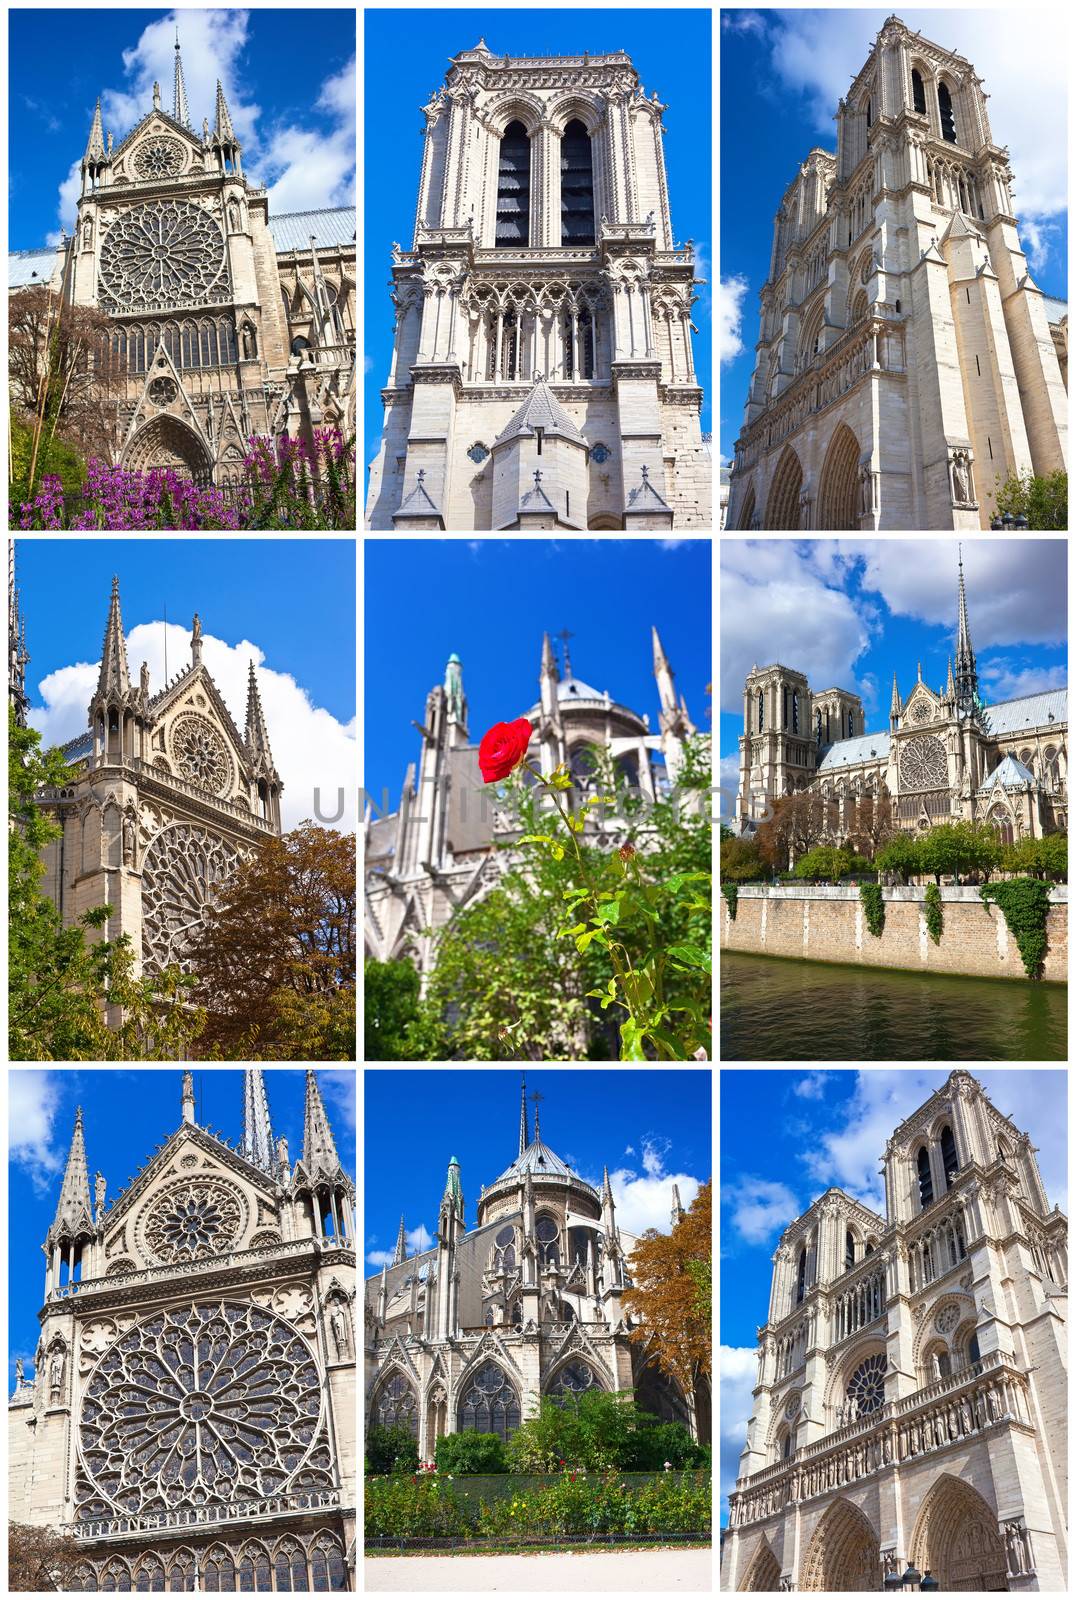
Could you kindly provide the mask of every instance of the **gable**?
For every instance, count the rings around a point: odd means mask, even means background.
[[[201,663],[173,683],[153,704],[154,718],[150,734],[150,762],[157,769],[223,799],[247,803],[251,776],[245,742],[206,668]]]

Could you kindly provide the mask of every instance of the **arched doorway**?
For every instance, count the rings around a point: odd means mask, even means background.
[[[754,485],[750,485],[742,507],[738,525],[739,531],[746,531],[752,528],[756,509]]]
[[[811,1540],[804,1563],[802,1589],[809,1592],[860,1592],[880,1590],[882,1581],[878,1537],[867,1517],[848,1500],[840,1499],[832,1504],[821,1519]]]
[[[857,530],[859,505],[858,486],[859,445],[854,433],[846,424],[840,423],[835,430],[824,461],[819,499],[818,529],[829,532]]]
[[[911,1559],[920,1571],[931,1571],[943,1591],[999,1592],[1008,1589],[1006,1555],[996,1518],[983,1497],[965,1481],[946,1473],[933,1485],[918,1515],[912,1539]]]
[[[192,429],[172,415],[159,415],[143,426],[136,434],[124,452],[124,465],[132,469],[146,471],[169,468],[202,484],[209,484],[211,463],[204,446]]]
[[[791,531],[800,529],[799,517],[800,497],[803,479],[801,464],[793,449],[789,445],[784,448],[772,479],[763,526],[769,530]]]
[[[762,1535],[758,1546],[747,1568],[746,1573],[740,1587],[740,1592],[778,1592],[780,1588],[780,1566],[777,1558]]]

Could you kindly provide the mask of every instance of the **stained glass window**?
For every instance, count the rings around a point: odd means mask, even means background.
[[[886,1368],[886,1358],[883,1352],[860,1361],[848,1382],[846,1393],[848,1400],[853,1402],[855,1414],[859,1416],[867,1415],[884,1405],[885,1395],[884,1384]]]
[[[403,1374],[396,1372],[381,1386],[374,1410],[378,1423],[383,1426],[402,1425],[409,1428],[414,1437],[418,1437],[418,1418],[415,1392]]]
[[[536,1236],[539,1247],[539,1257],[542,1262],[557,1266],[559,1262],[559,1249],[558,1242],[559,1230],[555,1219],[545,1213],[536,1220]]]
[[[520,1425],[520,1409],[516,1393],[502,1369],[493,1362],[486,1362],[475,1370],[465,1387],[459,1408],[459,1431],[495,1432],[505,1444]]]

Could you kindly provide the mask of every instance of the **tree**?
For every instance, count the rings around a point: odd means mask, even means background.
[[[695,1438],[707,1439],[708,1398],[711,1380],[711,1184],[705,1184],[669,1236],[650,1229],[642,1235],[628,1262],[633,1285],[623,1296],[626,1309],[641,1319],[641,1325],[632,1330],[630,1339],[647,1345],[650,1357],[664,1373],[675,1380],[690,1404],[695,1423]]]
[[[407,1040],[408,1026],[417,1020],[419,1012],[420,977],[414,966],[407,960],[378,961],[367,958],[364,964],[364,1017],[365,1035],[364,1058],[367,1062],[412,1059]]]
[[[388,1426],[377,1424],[369,1427],[365,1436],[365,1472],[382,1475],[411,1473],[416,1471],[419,1463],[417,1444],[410,1429],[404,1423]]]
[[[49,1526],[30,1525],[11,1522],[8,1528],[8,1593],[76,1591],[82,1586],[78,1578],[78,1570],[84,1557],[79,1543],[73,1536],[60,1534]]]
[[[795,871],[798,878],[824,880],[835,884],[841,876],[854,870],[857,860],[846,846],[837,847],[825,845],[817,845],[798,861]]]
[[[860,797],[856,809],[855,820],[850,842],[860,856],[871,859],[893,834],[894,826],[891,802],[887,789],[883,787],[876,793],[868,793]]]
[[[721,841],[720,860],[721,882],[734,882],[755,881],[767,875],[767,868],[756,841],[730,837]]]
[[[207,1027],[199,1052],[229,1059],[348,1060],[355,1056],[356,963],[355,958],[356,886],[354,837],[306,822],[286,835],[261,841],[223,888],[190,955],[198,994],[207,1008]]]
[[[1001,871],[1012,874],[1026,874],[1062,882],[1068,877],[1068,852],[1067,835],[1058,833],[1036,838],[1028,836],[1002,848],[999,864]]]
[[[126,934],[113,941],[100,936],[108,921],[108,905],[89,909],[75,924],[65,927],[57,907],[40,892],[44,868],[41,853],[60,834],[59,826],[37,800],[42,791],[68,783],[72,774],[59,750],[41,751],[39,733],[19,726],[9,710],[9,1058],[15,1060],[173,1060],[184,1057],[202,1028],[203,1013],[191,1000],[190,983],[174,968],[157,978],[135,976],[135,955]],[[107,1025],[107,1007],[115,1025]]]
[[[931,829],[918,840],[921,870],[934,874],[936,883],[940,884],[942,875],[951,874],[955,884],[961,875],[974,874],[986,881],[998,864],[1002,851],[992,824],[960,821],[940,825]]]
[[[1004,481],[997,479],[996,499],[998,515],[1024,516],[1032,531],[1066,530],[1068,526],[1068,495],[1067,472],[1056,471],[1044,477],[1031,473],[1007,476]]]
[[[778,871],[786,870],[790,860],[800,858],[823,838],[826,833],[824,804],[820,795],[807,789],[775,800],[771,816],[761,823],[755,836],[762,858]]]
[[[897,832],[878,849],[874,857],[874,865],[878,871],[896,873],[905,885],[912,876],[923,870],[931,870],[924,867],[924,860],[919,841],[913,836],[904,832]]]
[[[114,446],[116,419],[125,376],[121,362],[111,354],[112,323],[107,316],[90,307],[71,304],[44,285],[22,289],[9,298],[9,388],[13,406],[40,434],[37,459],[27,463],[27,476],[15,486],[29,498],[31,467],[34,486],[40,481],[44,450],[58,436],[75,445],[83,456],[94,454],[109,461]]]

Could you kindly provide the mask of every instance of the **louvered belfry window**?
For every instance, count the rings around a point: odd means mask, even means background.
[[[584,124],[575,119],[568,124],[563,134],[561,161],[561,180],[562,242],[564,246],[589,246],[595,243],[591,141]]]
[[[529,238],[530,143],[522,122],[514,121],[508,125],[500,143],[499,174],[495,246],[500,247],[528,246]]]

